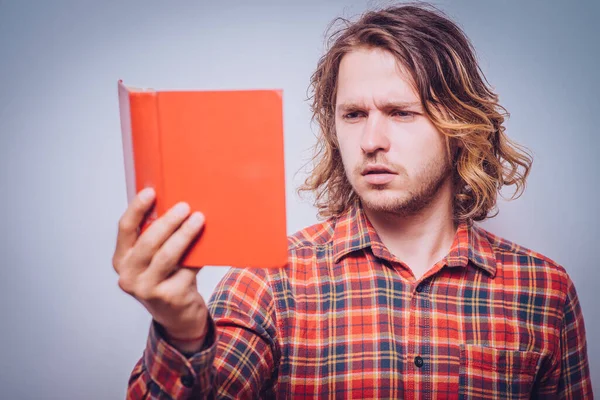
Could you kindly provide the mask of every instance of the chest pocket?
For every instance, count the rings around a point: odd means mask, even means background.
[[[535,378],[540,357],[540,353],[499,349],[469,344],[460,346],[459,399],[529,399]]]

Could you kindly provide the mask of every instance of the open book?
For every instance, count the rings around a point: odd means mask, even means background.
[[[281,90],[197,91],[159,91],[132,88],[118,81],[118,90],[128,202],[144,187],[153,187],[156,192],[155,206],[140,229],[142,234],[150,223],[161,216],[179,201],[187,201],[192,211],[201,211],[206,217],[204,229],[180,261],[180,265],[191,267],[218,265],[238,267],[281,267],[287,264],[287,250],[282,96]]]

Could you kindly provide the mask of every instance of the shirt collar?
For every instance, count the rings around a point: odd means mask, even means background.
[[[377,233],[362,209],[358,200],[345,212],[337,218],[333,236],[334,262],[338,263],[345,256],[353,252],[370,247],[373,255],[379,258],[390,261],[398,261],[381,241]],[[446,264],[450,267],[467,267],[469,259],[475,265],[487,272],[491,277],[495,276],[497,266],[494,252],[485,234],[475,226],[464,221],[460,221],[452,246],[446,258]]]

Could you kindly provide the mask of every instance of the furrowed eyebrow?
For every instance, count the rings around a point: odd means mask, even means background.
[[[400,101],[398,102],[390,102],[382,104],[378,104],[377,106],[382,109],[388,110],[393,109],[399,109],[420,108],[422,103],[418,102],[404,102]]]
[[[338,112],[346,112],[364,108],[361,104],[348,102],[349,103],[341,103],[336,106],[337,113]]]
[[[386,103],[378,104],[378,108],[385,110],[397,109],[401,109],[420,108],[421,106],[420,102],[405,102],[400,101],[396,102],[390,102]],[[337,112],[345,112],[364,109],[364,105],[360,103],[348,102],[338,104],[336,108]]]

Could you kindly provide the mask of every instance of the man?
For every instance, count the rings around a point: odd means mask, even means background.
[[[409,5],[369,12],[333,35],[333,44],[322,58],[312,78],[314,115],[321,129],[313,173],[302,189],[316,192],[316,205],[326,220],[289,237],[289,265],[279,270],[231,269],[221,282],[207,307],[196,289],[196,270],[176,267],[178,260],[202,226],[203,216],[181,203],[138,237],[137,228],[152,204],[153,192],[144,190],[122,216],[113,263],[122,289],[140,301],[153,316],[147,348],[130,377],[128,398],[184,399],[199,398],[483,398],[592,398],[583,319],[575,288],[563,267],[544,256],[493,235],[473,223],[491,216],[499,189],[508,184],[522,191],[533,160],[504,134],[502,107],[482,76],[468,40],[456,25],[431,7]]]

